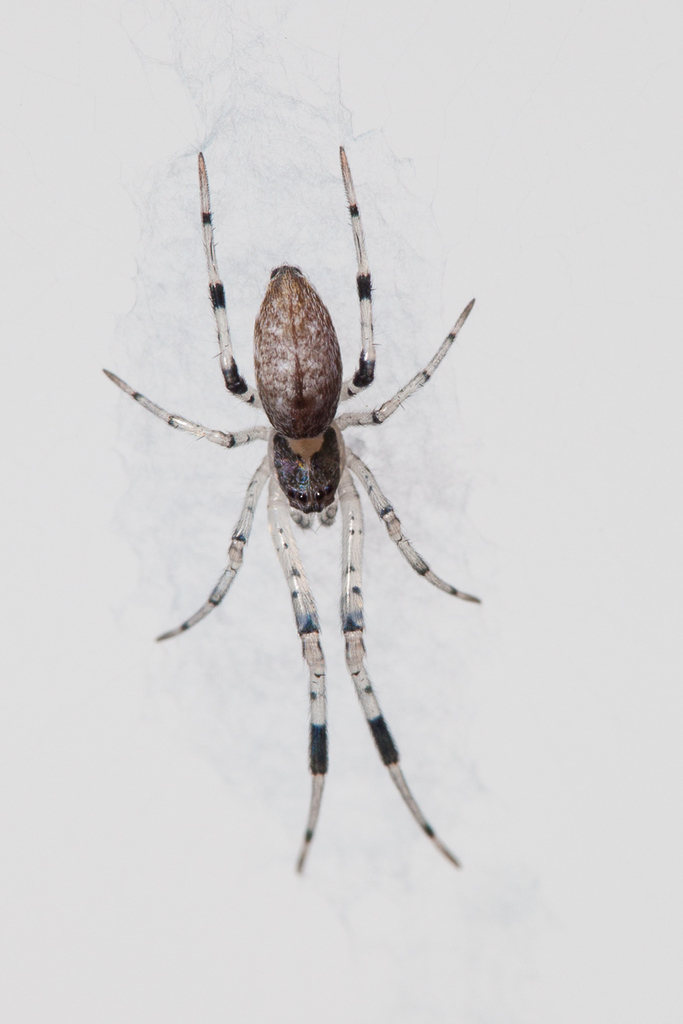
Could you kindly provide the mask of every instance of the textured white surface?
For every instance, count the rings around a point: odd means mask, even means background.
[[[3,667],[0,694],[0,1016],[13,1024],[281,1022],[676,1022],[681,1009],[681,710],[680,487],[681,267],[680,10],[671,4],[446,2],[250,3],[78,3],[18,5],[4,17],[1,106],[3,338]],[[165,407],[220,429],[244,429],[259,418],[227,397],[220,378],[201,241],[195,161],[202,146],[210,168],[219,256],[238,365],[253,379],[249,337],[271,267],[288,260],[302,267],[332,313],[348,374],[360,350],[354,252],[336,159],[339,143],[346,145],[362,210],[374,285],[378,378],[364,403],[386,398],[430,357],[473,294],[477,309],[432,383],[388,423],[353,442],[396,507],[410,539],[440,575],[485,599],[481,609],[448,599],[414,577],[367,508],[365,591],[369,668],[418,800],[466,867],[454,872],[418,833],[379,763],[345,671],[338,622],[339,529],[299,539],[321,614],[329,673],[331,774],[306,877],[293,875],[308,800],[306,679],[286,590],[260,508],[240,578],[223,606],[188,635],[155,647],[151,638],[198,608],[217,579],[258,451],[227,451],[177,435],[117,391],[99,371],[106,365]]]

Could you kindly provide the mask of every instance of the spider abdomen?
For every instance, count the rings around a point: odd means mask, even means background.
[[[342,363],[337,337],[329,312],[315,290],[298,268],[285,265],[274,270],[255,323],[254,356],[258,392],[265,412],[274,428],[286,437],[295,439],[316,437],[324,432],[335,416],[342,383]]]

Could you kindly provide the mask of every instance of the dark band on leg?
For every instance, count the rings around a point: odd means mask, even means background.
[[[248,385],[244,379],[240,375],[234,359],[229,368],[223,370],[224,379],[227,390],[234,395],[243,395],[248,389]]]
[[[327,729],[326,725],[317,725],[311,724],[310,729],[310,770],[313,775],[321,775],[326,773],[328,769],[328,760]]]
[[[371,298],[371,293],[372,289],[371,284],[371,276],[368,272],[367,274],[357,274],[357,286],[359,299],[362,300]]]
[[[361,354],[358,368],[353,378],[353,385],[357,388],[364,388],[369,386],[374,380],[374,369],[375,365],[374,360],[369,361]]]
[[[214,310],[226,307],[225,293],[223,284],[220,281],[214,284],[212,282],[209,286],[211,300]]]
[[[384,719],[381,714],[368,722],[380,755],[384,764],[387,766],[398,763],[399,759],[399,754]]]

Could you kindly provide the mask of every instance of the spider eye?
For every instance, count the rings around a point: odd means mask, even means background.
[[[324,494],[325,496],[329,496],[333,491],[333,489],[332,485],[327,485],[324,489]]]
[[[316,490],[314,495],[316,500],[317,501],[321,501],[324,495],[324,492],[320,490]]]

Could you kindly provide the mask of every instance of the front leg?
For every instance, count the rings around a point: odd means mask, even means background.
[[[301,639],[303,655],[309,670],[310,728],[309,763],[312,780],[312,788],[308,819],[303,842],[297,864],[297,871],[302,872],[313,837],[319,813],[328,761],[325,661],[320,642],[320,625],[314,599],[305,574],[292,529],[289,505],[275,478],[271,477],[268,502],[269,525],[280,563],[288,584],[298,632]]]
[[[363,711],[379,754],[400,794],[417,823],[441,853],[457,868],[461,863],[436,834],[426,819],[409,788],[399,763],[399,754],[380,707],[365,666],[363,602],[361,589],[363,545],[363,521],[359,497],[349,471],[344,469],[339,490],[343,536],[341,618],[345,642],[347,667],[352,679]]]

